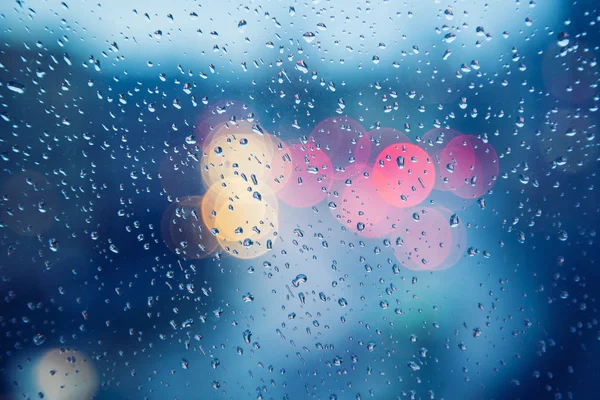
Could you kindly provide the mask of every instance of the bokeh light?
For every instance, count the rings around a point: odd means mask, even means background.
[[[98,389],[99,379],[98,374],[90,359],[80,352],[76,350],[66,349],[54,349],[47,352],[37,363],[35,370],[36,382],[40,392],[43,394],[43,398],[50,400],[79,400],[91,398]]]
[[[325,118],[315,126],[308,139],[308,143],[325,152],[331,161],[334,169],[333,179],[342,179],[343,174],[341,174],[346,165],[352,164],[363,165],[367,163],[369,155],[365,148],[361,147],[360,142],[366,135],[366,130],[360,123],[353,119],[345,116]]]
[[[238,177],[230,180],[214,183],[204,195],[201,206],[201,212],[202,218],[208,228],[215,236],[222,249],[238,258],[253,258],[264,254],[271,248],[278,225],[278,199],[267,184],[254,186]]]
[[[328,197],[331,212],[338,221],[360,236],[372,238],[383,237],[392,231],[394,224],[398,222],[403,210],[386,202],[379,194],[372,176],[372,167],[366,166],[349,166],[343,174],[343,181],[339,180],[334,183]]]
[[[441,163],[441,155],[447,145],[456,137],[463,135],[461,132],[455,129],[445,128],[435,128],[426,132],[419,141],[419,145],[425,149],[432,158],[436,171],[436,177],[434,189],[442,191],[449,190],[446,179],[449,173],[445,165]],[[473,160],[471,160],[472,165]]]
[[[438,153],[439,161],[439,175],[443,183],[442,188],[449,190],[454,190],[461,189],[471,177],[472,171],[476,164],[475,156],[475,152],[471,143],[464,135],[456,137],[448,142],[446,146]]]
[[[224,235],[218,235],[217,237],[220,247],[228,254],[240,259],[250,259],[259,257],[264,255],[273,249],[273,244],[277,239],[277,231],[279,223],[275,215],[264,219],[257,230],[252,230],[251,234],[240,234],[239,237],[228,238]],[[221,209],[221,214],[227,213],[228,210]],[[231,220],[227,223],[232,224]]]
[[[372,166],[382,150],[391,145],[401,143],[410,143],[411,141],[407,135],[401,131],[393,128],[383,127],[384,128],[374,129],[370,131],[360,140],[358,150],[357,148],[357,153],[363,153],[368,155],[369,164]]]
[[[472,135],[466,135],[455,129],[437,128],[429,131],[421,138],[420,145],[432,155],[436,169],[436,176],[435,189],[439,191],[449,191],[457,196],[467,199],[472,199],[481,196],[491,189],[496,182],[499,169],[499,162],[497,153],[491,144],[479,137]],[[456,208],[449,200],[448,207],[452,209]]]
[[[218,181],[236,176],[243,176],[248,180],[252,180],[256,184],[264,178],[269,172],[271,161],[277,150],[277,145],[268,133],[258,133],[258,128],[250,122],[242,121],[234,125],[224,124],[220,125],[216,128],[212,137],[204,147],[203,155],[200,161],[202,177],[205,184],[209,186]]]
[[[266,197],[261,200],[255,199],[236,199],[230,202],[217,202],[218,209],[215,219],[215,226],[218,231],[218,236],[228,240],[243,238],[248,238],[259,237],[263,235],[262,231],[270,226],[274,227],[277,222],[277,209],[266,201]]]
[[[373,170],[373,178],[380,195],[389,203],[398,207],[410,207],[419,204],[426,198],[433,188],[435,180],[435,171],[431,157],[421,148],[411,143],[400,143],[391,145],[382,150],[376,160]]]
[[[324,151],[316,148],[312,145],[301,145],[297,144],[288,146],[279,152],[280,157],[274,159],[272,168],[276,171],[289,171],[289,178],[284,177],[281,189],[276,192],[279,199],[290,206],[301,208],[310,207],[317,204],[325,199],[330,188],[333,182],[333,169],[332,162]],[[291,171],[288,166],[282,165],[288,163],[292,165]]]

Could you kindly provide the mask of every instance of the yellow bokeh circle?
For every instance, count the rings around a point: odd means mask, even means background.
[[[257,126],[249,122],[241,121],[234,125],[230,124],[222,124],[217,127],[209,143],[203,147],[203,153],[200,161],[201,173],[204,183],[209,186],[221,180],[225,180],[242,175],[255,184],[261,184],[269,173],[270,165],[277,149],[277,143],[272,136],[267,133],[259,134]]]
[[[216,238],[220,246],[228,253],[239,258],[254,258],[266,253],[274,240],[278,224],[278,201],[275,195],[268,185],[252,185],[237,176],[237,179],[231,179],[213,184],[204,195],[201,206],[201,212],[204,223]]]
[[[274,231],[261,239],[252,240],[252,242],[248,242],[247,239],[243,240],[230,240],[219,238],[219,244],[226,253],[241,259],[249,259],[259,257],[267,253],[271,250],[276,239],[276,230],[272,230]]]
[[[261,237],[273,229],[277,221],[277,210],[270,204],[265,201],[252,200],[254,201],[243,200],[241,201],[235,201],[222,204],[218,211],[215,220],[218,231],[217,238],[222,238],[228,240],[238,240],[248,238],[253,240]]]

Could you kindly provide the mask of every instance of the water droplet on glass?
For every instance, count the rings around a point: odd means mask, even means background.
[[[298,287],[301,284],[306,282],[307,280],[307,276],[303,274],[299,274],[292,280],[292,284],[294,287]]]

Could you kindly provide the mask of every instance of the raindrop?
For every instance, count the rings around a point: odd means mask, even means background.
[[[294,287],[298,287],[301,284],[305,283],[307,280],[307,276],[303,274],[299,274],[292,280],[292,284]]]

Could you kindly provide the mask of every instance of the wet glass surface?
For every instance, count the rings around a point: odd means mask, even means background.
[[[286,2],[262,0],[241,2],[169,1],[4,0],[0,10],[0,400],[175,399],[596,399],[600,332],[596,301],[600,280],[597,262],[599,140],[598,136],[600,14],[594,1],[341,1]]]

